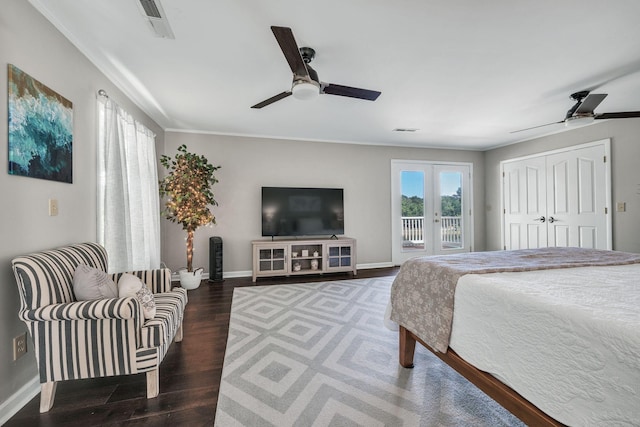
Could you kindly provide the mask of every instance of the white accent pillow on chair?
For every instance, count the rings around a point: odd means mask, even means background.
[[[139,301],[142,307],[145,319],[151,319],[155,317],[156,313],[156,306],[153,294],[141,280],[136,276],[126,273],[121,276],[118,282],[118,293],[119,297],[136,297]]]
[[[77,301],[91,300],[107,298],[118,298],[118,289],[116,285],[106,272],[97,269],[80,263],[75,269],[73,277],[73,291]]]

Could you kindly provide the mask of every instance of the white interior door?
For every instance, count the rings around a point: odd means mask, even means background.
[[[609,211],[610,197],[610,171],[609,164],[606,160],[609,156],[609,140],[573,148],[546,153],[532,157],[502,163],[503,185],[503,233],[504,249],[520,249],[553,246],[565,246],[611,249],[611,220]]]
[[[392,160],[391,168],[392,195],[392,262],[398,266],[411,257],[468,251],[472,250],[471,209],[471,165]]]
[[[575,247],[610,249],[611,244],[607,227],[607,216],[608,204],[606,200],[606,185],[608,181],[606,174],[605,150],[603,146],[595,146],[573,151],[559,153],[547,156],[547,213],[548,240],[550,246]]]
[[[503,168],[504,224],[504,235],[505,249],[520,249],[547,247],[546,205],[547,201],[546,194],[546,165],[544,157],[505,163]]]

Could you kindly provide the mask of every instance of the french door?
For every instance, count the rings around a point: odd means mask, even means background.
[[[471,208],[471,163],[440,163],[398,160],[392,160],[391,166],[392,198],[392,262],[397,265],[412,257],[439,254],[465,252],[472,251]]]

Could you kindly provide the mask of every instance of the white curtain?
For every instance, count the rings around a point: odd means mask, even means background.
[[[98,96],[98,143],[98,242],[106,248],[109,259],[109,271],[114,272],[153,269],[160,267],[160,211],[157,166],[155,146],[155,134],[148,129],[106,96]]]

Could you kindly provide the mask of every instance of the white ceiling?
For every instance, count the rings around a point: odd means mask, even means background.
[[[136,0],[30,0],[30,2],[164,129],[296,139],[482,150],[565,129],[562,124],[514,134],[510,131],[562,120],[573,102],[568,95],[581,89],[610,94],[595,112],[640,111],[640,1],[636,0],[395,0],[159,0],[176,38],[172,40],[155,37]],[[289,97],[260,110],[249,107],[291,87],[291,72],[269,26],[291,26],[299,46],[309,46],[317,50],[313,66],[322,81],[382,91],[376,102],[326,95],[305,102]],[[392,132],[396,128],[418,128],[415,133]]]

